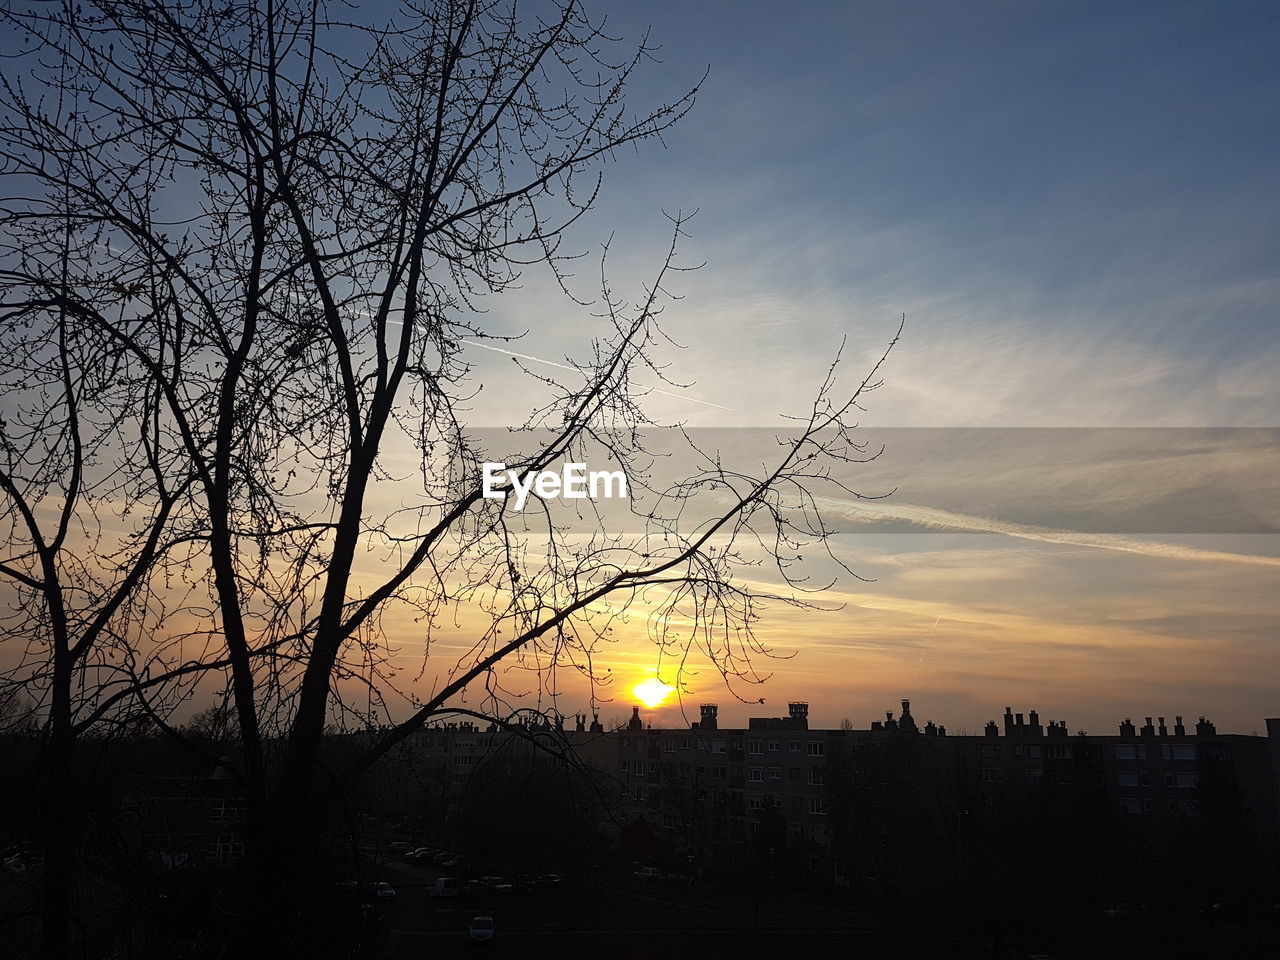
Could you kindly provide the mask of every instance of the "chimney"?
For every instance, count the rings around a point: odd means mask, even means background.
[[[995,738],[999,736],[999,729],[995,721],[989,721],[985,726],[984,731],[985,735],[990,738]]]
[[[1039,720],[1039,716],[1037,710],[1031,710],[1028,715],[1029,721],[1029,734],[1034,737],[1040,737],[1043,733]]]
[[[593,733],[603,733],[603,726],[599,719],[598,713],[593,713],[593,719],[589,729]]]
[[[1180,737],[1181,737],[1186,735],[1186,731],[1182,716],[1175,716],[1174,735]]]
[[[808,706],[807,702],[792,702],[788,704],[790,720],[793,728],[804,729],[808,730]]]
[[[1214,724],[1202,715],[1196,725],[1196,736],[1211,736],[1216,735],[1216,728]]]
[[[1155,730],[1152,721],[1152,717],[1149,716],[1144,718],[1145,722],[1140,731],[1141,735],[1145,737],[1154,736]]]
[[[717,730],[717,720],[718,706],[713,704],[704,704],[700,706],[701,719],[699,725],[699,729],[706,730]]]
[[[928,721],[924,729],[925,736],[937,736],[937,727],[932,721]]]
[[[1168,731],[1164,717],[1158,717],[1158,735],[1162,737],[1168,737]]]
[[[581,714],[575,714],[575,732],[585,732],[585,715]]]
[[[910,713],[910,701],[906,699],[900,700],[902,710],[899,722],[900,728],[907,732],[918,732],[918,728],[913,718]]]
[[[1121,737],[1131,738],[1135,736],[1135,728],[1132,722],[1131,718],[1126,717],[1119,727],[1119,732]]]
[[[642,729],[642,723],[639,714],[639,706],[633,706],[633,713],[628,724],[628,729],[633,731]]]
[[[1014,718],[1013,719],[1012,709],[1010,706],[1006,706],[1004,717],[1004,732],[1006,737],[1012,735]]]
[[[941,737],[946,736],[946,729],[944,725],[939,725],[937,729],[937,735]]]

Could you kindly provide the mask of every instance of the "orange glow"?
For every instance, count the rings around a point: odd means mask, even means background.
[[[660,706],[675,689],[654,676],[635,685],[632,690],[633,694],[648,708],[654,708]]]

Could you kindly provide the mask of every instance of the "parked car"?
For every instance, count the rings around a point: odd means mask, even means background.
[[[559,875],[549,873],[540,875],[534,878],[533,885],[536,890],[556,890],[560,888],[562,884],[562,880]]]
[[[643,866],[632,875],[637,879],[647,881],[655,881],[661,879],[663,872],[656,867],[648,866]]]
[[[470,941],[490,941],[496,936],[496,922],[492,916],[475,916],[471,923],[469,933]]]
[[[373,883],[372,888],[373,898],[377,900],[387,901],[395,899],[397,895],[396,891],[389,882],[381,881]]]
[[[501,895],[508,895],[513,893],[515,888],[511,882],[504,877],[496,876],[486,876],[480,879],[487,884],[490,890],[494,893]]]
[[[403,841],[395,841],[388,844],[386,848],[388,852],[398,855],[402,855],[413,850],[413,846],[409,842]]]
[[[459,895],[461,891],[460,885],[457,879],[452,877],[440,877],[432,885],[427,887],[427,892],[428,896],[437,897],[455,897]]]

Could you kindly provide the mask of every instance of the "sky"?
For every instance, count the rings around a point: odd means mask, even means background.
[[[729,689],[709,663],[692,658],[678,699],[644,714],[656,726],[698,717],[698,703],[718,703],[723,725],[785,713],[788,700],[808,700],[815,726],[865,725],[908,697],[918,718],[973,732],[1008,706],[1104,734],[1126,717],[1210,715],[1222,730],[1249,733],[1280,712],[1274,668],[1280,643],[1280,260],[1280,7],[1271,2],[956,2],[743,2],[585,0],[612,35],[660,48],[636,73],[627,101],[639,115],[700,85],[694,110],[663,137],[610,158],[596,207],[568,232],[564,249],[584,253],[568,283],[579,300],[596,296],[603,245],[613,292],[641,300],[671,243],[671,216],[687,216],[677,262],[702,268],[669,276],[662,326],[674,343],[654,347],[668,383],[648,377],[647,413],[749,461],[770,453],[773,433],[807,408],[838,349],[840,388],[852,390],[906,322],[859,423],[883,456],[845,476],[851,489],[890,497],[868,502],[828,490],[820,505],[837,532],[831,552],[862,579],[841,574],[808,611],[772,604],[755,628],[776,659],[758,658],[765,683]],[[512,294],[476,301],[485,332],[506,337],[529,371],[575,384],[565,361],[585,359],[608,325],[534,267]],[[472,427],[517,425],[547,394],[492,343],[467,348],[473,371]],[[634,684],[654,675],[676,682],[640,614],[601,651],[601,719],[627,718]],[[408,686],[420,695],[439,683],[485,627],[465,618],[424,645],[422,625],[392,614],[384,622]],[[556,705],[567,714],[586,708],[586,687],[565,673]],[[419,493],[421,485],[378,489],[376,504],[398,509]],[[538,698],[539,677],[515,670],[508,688]],[[836,562],[808,557],[815,583],[840,573]],[[367,0],[372,20],[391,4]],[[761,591],[777,588],[759,569]]]
[[[691,385],[649,398],[654,415],[709,429],[767,428],[802,410],[843,338],[848,379],[874,363],[905,313],[906,326],[862,421],[866,428],[980,428],[1007,447],[1017,427],[1084,428],[1104,449],[1043,433],[1017,462],[1031,480],[974,456],[930,457],[901,433],[876,466],[873,480],[899,489],[878,507],[894,526],[842,530],[835,551],[872,584],[846,578],[829,592],[830,612],[774,611],[760,629],[789,659],[773,662],[762,705],[739,705],[710,670],[688,680],[683,711],[714,701],[729,719],[785,714],[788,699],[808,699],[815,724],[865,723],[910,697],[917,717],[976,732],[1008,704],[1103,734],[1126,716],[1208,714],[1222,729],[1249,733],[1280,712],[1273,667],[1280,641],[1280,539],[1274,517],[1277,438],[1273,428],[1280,426],[1280,178],[1274,176],[1280,137],[1280,10],[1272,3],[902,2],[601,4],[613,33],[633,39],[647,28],[662,52],[631,91],[636,106],[676,97],[709,71],[692,114],[658,144],[625,152],[606,168],[602,201],[571,238],[589,253],[610,237],[610,283],[638,296],[670,239],[666,213],[697,211],[680,252],[704,268],[678,277],[663,326],[686,349],[666,351],[672,380]],[[582,355],[598,325],[531,275],[523,295],[492,307],[492,330],[528,333],[510,349],[555,362]],[[476,410],[480,419],[499,426],[521,406],[515,388]],[[652,654],[641,641],[618,651],[618,672],[646,674]],[[477,374],[500,374],[511,359],[476,348]],[[653,723],[681,722],[675,706],[645,713]],[[624,684],[604,712],[629,713]],[[589,296],[594,274],[588,263],[575,282]]]

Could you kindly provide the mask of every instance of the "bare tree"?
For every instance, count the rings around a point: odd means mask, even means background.
[[[40,263],[59,265],[60,273],[45,277],[43,291],[31,288],[6,301],[0,319],[0,384],[7,398],[0,424],[0,525],[6,546],[0,565],[8,603],[0,618],[5,643],[4,700],[29,702],[28,716],[43,721],[43,781],[39,787],[44,853],[42,917],[46,956],[65,954],[78,812],[72,801],[76,741],[95,722],[121,719],[121,710],[134,706],[133,696],[104,705],[112,690],[134,689],[134,642],[157,626],[163,611],[153,606],[151,572],[161,554],[175,505],[189,485],[170,481],[159,439],[157,395],[151,382],[137,379],[135,365],[119,346],[82,328],[71,310],[55,302],[70,297],[71,276],[84,263],[68,211],[68,193],[50,191],[26,209],[17,223],[6,217],[14,236],[4,255],[17,272]],[[123,297],[109,289],[115,280],[102,279],[92,294],[100,310],[118,308]],[[54,107],[49,121],[67,120],[61,107]]]
[[[9,523],[27,544],[2,570],[47,610],[7,629],[6,642],[39,635],[50,695],[50,730],[97,722],[130,703],[164,724],[195,678],[233,703],[246,808],[246,911],[279,898],[281,871],[303,872],[308,816],[319,793],[345,784],[470,688],[500,699],[502,666],[518,660],[545,677],[562,667],[593,675],[613,624],[639,602],[694,626],[654,638],[678,659],[700,650],[727,678],[748,677],[765,648],[753,632],[760,595],[739,577],[757,544],[777,563],[784,602],[807,603],[793,565],[809,545],[827,541],[818,494],[835,462],[874,457],[850,436],[850,417],[881,366],[839,396],[834,363],[809,408],[757,472],[731,471],[709,450],[686,479],[636,500],[637,532],[571,532],[550,504],[517,514],[507,500],[484,497],[480,464],[501,459],[522,481],[558,463],[603,454],[645,491],[644,378],[663,376],[651,358],[685,220],[673,219],[673,244],[653,281],[630,306],[601,278],[597,337],[566,383],[540,378],[546,399],[504,450],[487,449],[466,422],[466,400],[480,387],[463,355],[467,340],[485,338],[480,302],[512,289],[529,264],[547,268],[569,293],[562,239],[600,190],[600,166],[621,148],[658,138],[692,106],[696,88],[674,102],[634,114],[625,99],[630,79],[654,52],[647,40],[627,49],[569,0],[526,11],[507,1],[404,3],[393,22],[377,26],[340,19],[351,11],[300,0],[246,4],[99,1],[8,10],[3,21],[30,49],[8,65],[2,144],[10,244],[0,257],[8,376],[22,414],[5,424]],[[438,672],[444,678],[426,698],[398,690],[387,623],[411,613],[429,647],[451,618],[472,630],[469,650]],[[88,645],[50,612],[66,591],[70,564],[81,583],[102,581]],[[376,725],[367,749],[337,770],[322,762],[323,733],[333,721]],[[99,670],[78,722],[66,718],[67,656],[95,652]],[[260,908],[251,936],[300,937]],[[96,533],[127,518],[126,554],[100,545]]]

